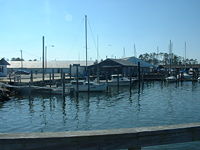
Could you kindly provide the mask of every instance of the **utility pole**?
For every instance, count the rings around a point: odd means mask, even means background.
[[[45,37],[43,35],[42,40],[42,74],[43,72],[42,77],[43,82],[44,80],[44,53],[45,45],[44,47],[45,43]]]
[[[21,54],[21,70],[23,67],[23,61],[22,50],[20,50]]]

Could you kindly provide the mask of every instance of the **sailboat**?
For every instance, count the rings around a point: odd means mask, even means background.
[[[107,85],[102,83],[91,82],[89,78],[89,73],[87,63],[87,56],[88,58],[87,49],[87,15],[85,15],[85,39],[86,55],[86,75],[87,73],[86,81],[82,80],[76,81],[74,80],[73,82],[72,80],[70,84],[74,91],[83,92],[101,92],[106,90],[107,89]]]
[[[170,39],[169,51],[170,59],[169,75],[171,76],[166,77],[165,80],[169,82],[173,82],[178,80],[177,79],[175,76],[171,75],[171,70],[172,72],[171,65],[172,61],[171,63],[172,59],[172,44]]]

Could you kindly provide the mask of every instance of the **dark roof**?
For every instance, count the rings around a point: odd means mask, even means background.
[[[147,67],[147,68],[151,67],[155,68],[153,67],[157,67],[155,66],[140,59],[135,57],[128,57],[123,59],[129,62],[134,64],[138,64],[138,62],[140,62],[140,66],[143,67]]]
[[[136,66],[138,65],[134,64],[133,63],[123,59],[112,59],[108,58],[111,60],[121,65],[126,66]]]
[[[0,61],[0,65],[10,65],[3,57]]]

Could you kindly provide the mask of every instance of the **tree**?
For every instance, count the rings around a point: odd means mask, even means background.
[[[24,61],[24,59],[18,58],[20,57],[14,58],[14,57],[10,60],[13,61]]]

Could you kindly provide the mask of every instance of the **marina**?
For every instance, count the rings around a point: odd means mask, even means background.
[[[63,97],[58,95],[41,94],[37,94],[26,96],[14,97],[10,100],[5,102],[0,102],[0,114],[2,122],[0,124],[0,132],[3,133],[40,132],[50,132],[71,131],[94,130],[126,128],[165,125],[188,123],[198,122],[200,118],[198,114],[200,113],[198,107],[200,106],[199,95],[200,86],[199,82],[177,82],[170,83],[158,81],[153,82],[145,82],[139,86],[138,83],[134,83],[130,94],[129,87],[119,86],[121,88],[113,87],[109,93],[90,93],[89,95],[86,93],[79,93],[79,97],[67,96],[63,99]],[[17,115],[19,117],[13,117]]]
[[[141,0],[95,1],[56,1],[48,0],[40,1],[28,0],[18,0],[14,1],[0,0],[0,17],[2,22],[0,26],[0,124],[0,150],[94,150],[200,150],[200,57],[199,53],[200,1],[162,1],[157,0],[149,1]]]

